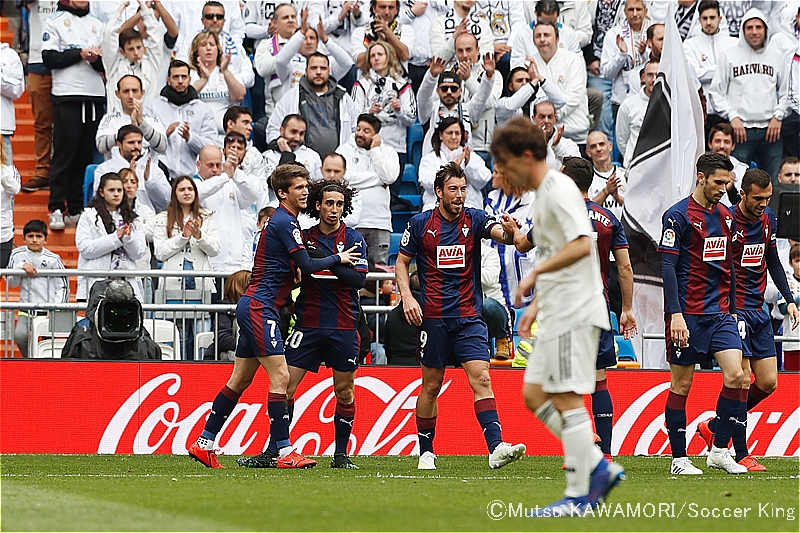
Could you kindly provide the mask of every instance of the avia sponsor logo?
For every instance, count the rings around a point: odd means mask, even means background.
[[[449,246],[437,246],[436,254],[437,256],[437,268],[444,269],[461,268],[465,267],[465,245],[451,245]]]
[[[706,262],[725,260],[727,253],[727,237],[706,237],[704,240],[702,260]]]
[[[743,251],[741,263],[742,267],[759,267],[762,263],[765,247],[764,243],[758,243],[760,244],[745,245]]]

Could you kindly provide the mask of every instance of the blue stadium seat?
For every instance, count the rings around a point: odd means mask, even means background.
[[[416,168],[418,168],[422,155],[422,147],[424,136],[424,132],[419,122],[417,122],[408,129],[407,142],[407,154],[410,159],[410,163]]]
[[[88,203],[94,196],[94,173],[96,169],[99,165],[95,164],[91,164],[86,167],[84,177],[83,190],[84,204]]]
[[[401,178],[400,191],[399,195],[413,195],[419,193],[419,188],[417,176],[417,170],[415,166],[411,164],[406,164]]]
[[[399,251],[400,244],[402,237],[402,233],[391,233],[390,237],[390,241],[388,257],[388,265],[391,266],[395,265]]]
[[[422,204],[422,195],[418,194],[400,194],[399,197],[409,202],[416,208],[416,212],[419,212]]]
[[[611,311],[610,314],[610,320],[612,328],[612,330],[615,335],[620,333],[619,329],[619,325],[618,318],[615,312]]]
[[[396,211],[392,213],[392,220],[393,232],[400,234],[406,229],[407,224],[411,217],[418,213],[414,212],[400,212]]]
[[[615,342],[618,347],[618,352],[617,356],[619,361],[637,361],[636,355],[631,341],[626,339],[621,335],[615,335]]]

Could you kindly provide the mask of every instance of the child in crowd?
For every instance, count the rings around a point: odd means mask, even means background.
[[[37,269],[56,270],[65,268],[59,256],[43,247],[47,242],[48,227],[43,220],[31,220],[23,227],[23,237],[25,245],[15,248],[11,253],[8,267],[12,269],[23,269],[28,276],[8,276],[8,287],[20,287],[20,302],[35,303],[43,302],[58,303],[68,302],[69,286],[67,277],[36,277]],[[28,311],[19,311],[15,332],[15,340],[23,357],[29,357],[29,336],[34,316],[47,315],[46,311]]]

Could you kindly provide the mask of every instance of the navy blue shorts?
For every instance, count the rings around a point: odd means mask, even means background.
[[[280,319],[278,311],[273,307],[244,295],[238,302],[236,310],[236,317],[239,328],[239,337],[235,353],[236,357],[247,358],[260,357],[274,355],[283,355],[284,347],[280,331]]]
[[[666,316],[666,335],[667,359],[669,363],[684,366],[688,366],[707,361],[713,358],[714,354],[727,350],[742,350],[742,345],[736,322],[730,314],[698,315],[683,315],[689,331],[689,346],[685,348],[678,348],[673,344],[670,333],[671,314]]]
[[[296,328],[288,337],[286,341],[286,361],[289,366],[300,368],[316,373],[323,361],[327,367],[342,372],[352,372],[357,369],[359,356],[359,336],[357,330],[319,329],[306,329]]]
[[[738,327],[742,342],[743,357],[760,358],[776,357],[776,352],[774,338],[770,316],[763,308],[758,310],[746,310],[738,312]]]
[[[468,361],[476,360],[490,362],[490,355],[487,326],[480,316],[465,318],[423,318],[422,324],[418,329],[418,337],[417,350],[418,358],[422,364],[430,368],[444,368],[449,365],[461,364]]]
[[[596,369],[600,370],[615,366],[617,362],[614,333],[612,330],[606,330],[600,329],[599,348],[596,363]]]

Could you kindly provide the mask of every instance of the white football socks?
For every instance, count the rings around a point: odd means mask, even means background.
[[[594,445],[592,437],[592,428],[588,413],[584,407],[562,413],[563,421],[562,440],[565,456],[567,489],[564,494],[568,497],[582,497],[587,495],[589,491],[591,473],[603,457],[602,452]]]

